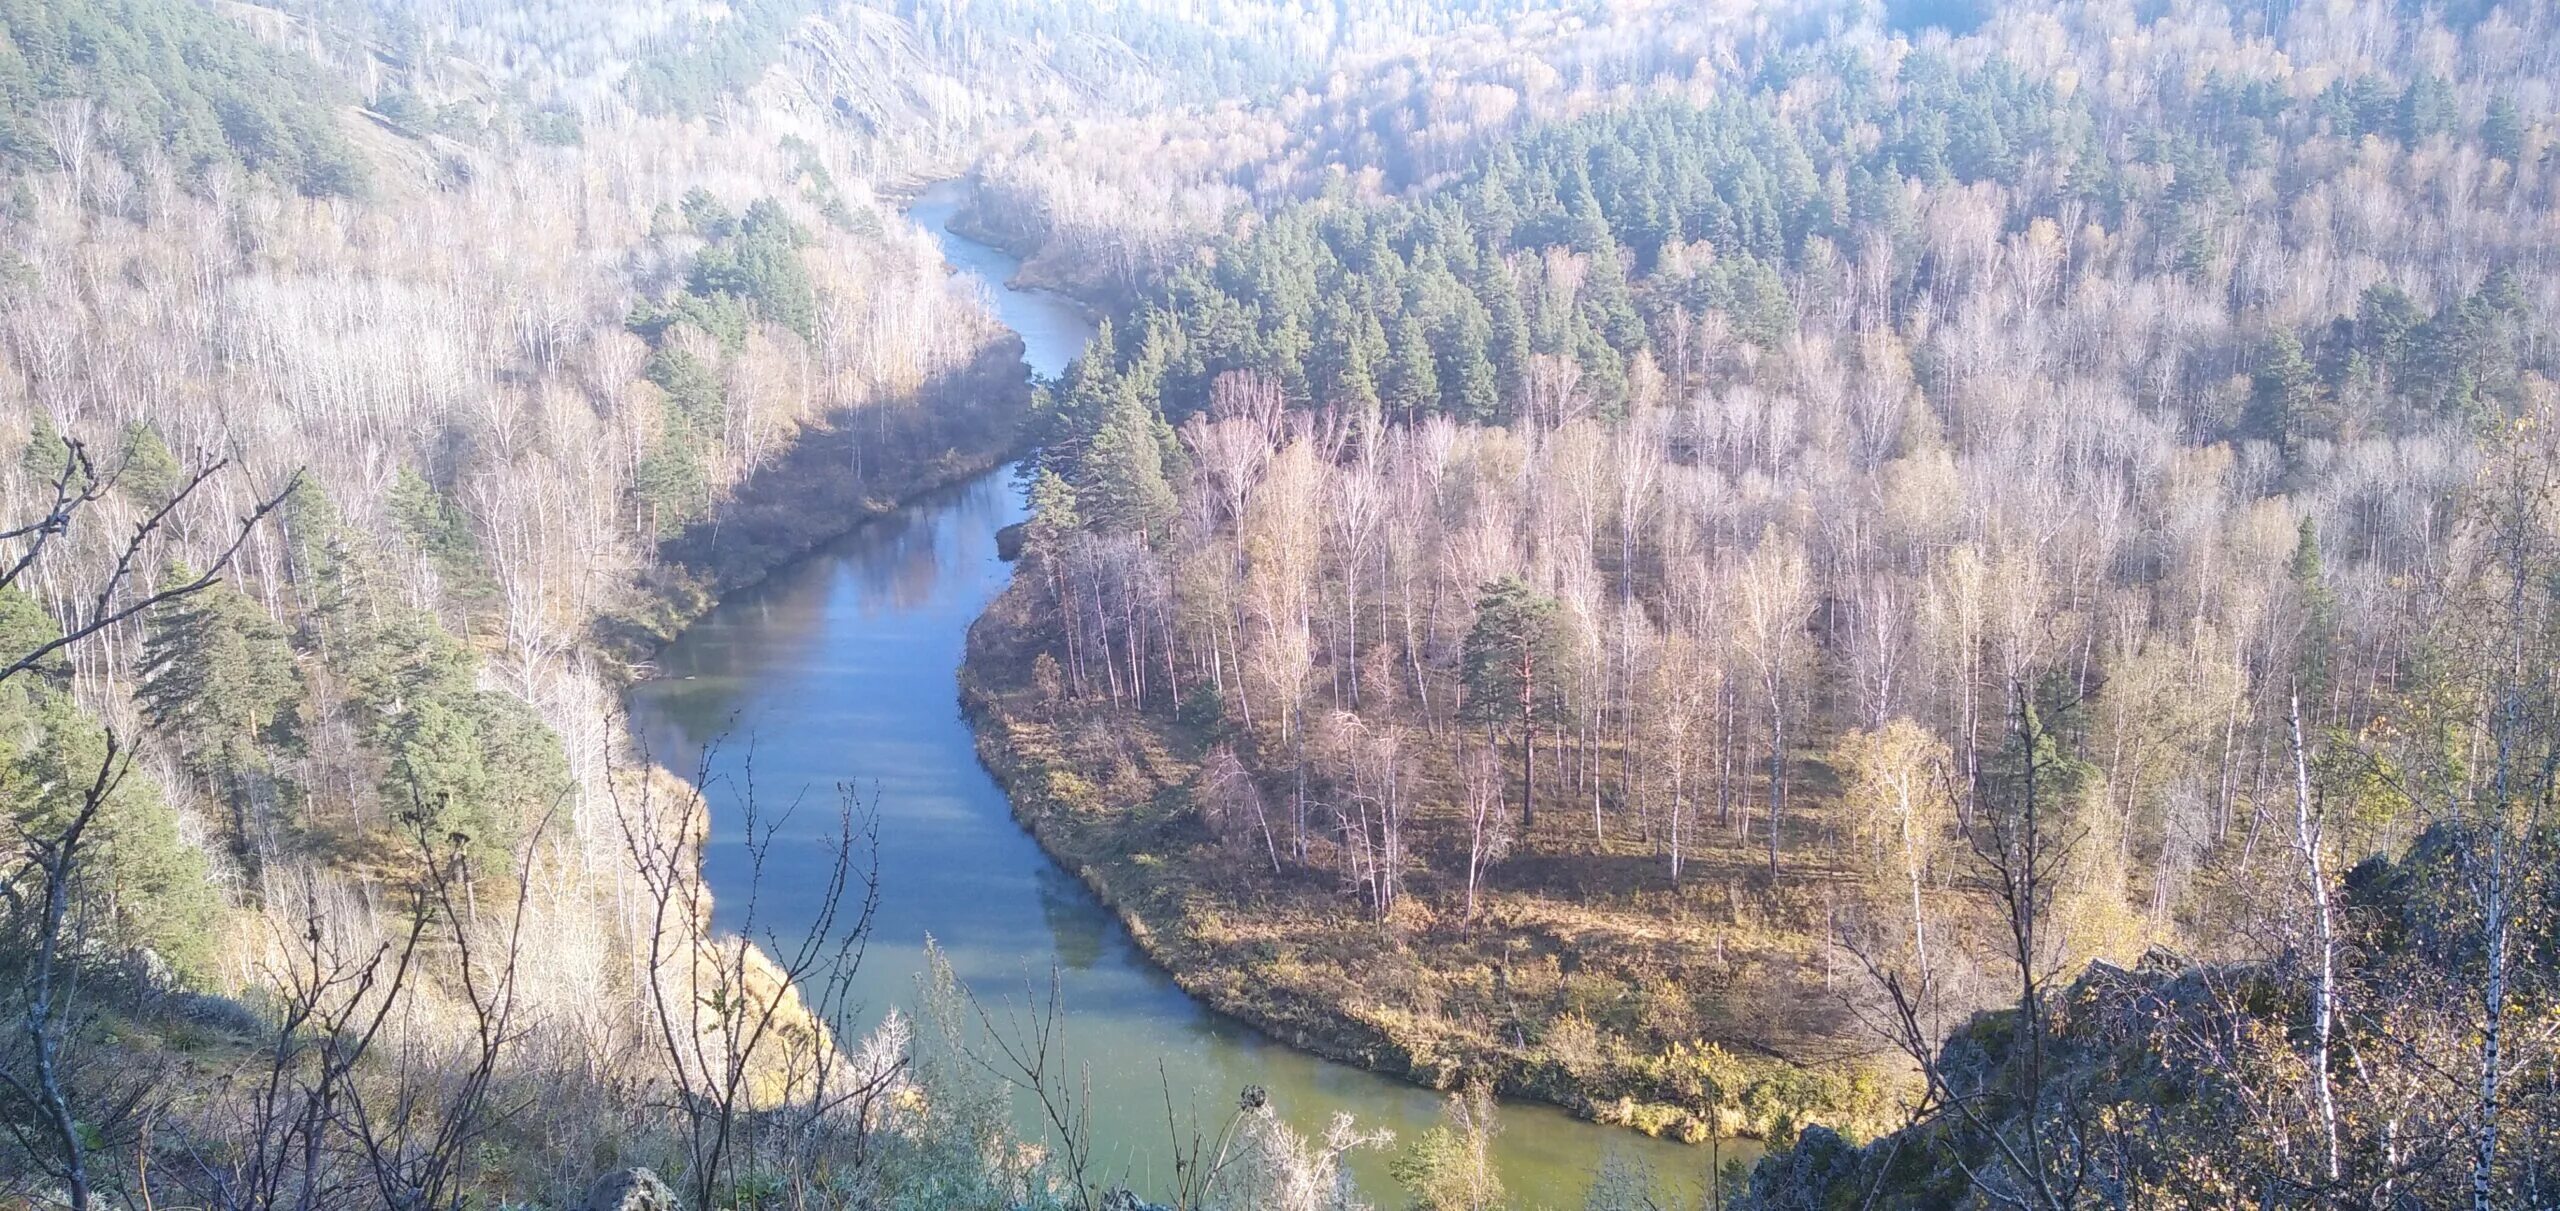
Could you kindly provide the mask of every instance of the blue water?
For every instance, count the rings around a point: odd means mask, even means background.
[[[978,763],[954,680],[967,628],[1009,579],[993,534],[1024,514],[1009,474],[1001,471],[913,503],[724,602],[661,654],[662,675],[631,692],[633,724],[658,763],[688,775],[715,741],[707,792],[713,820],[706,864],[724,923],[734,928],[751,907],[761,926],[803,936],[819,914],[840,784],[879,808],[882,903],[855,990],[865,1023],[911,1000],[929,934],[980,998],[1021,1008],[1046,996],[1054,969],[1067,1013],[1064,1041],[1075,1066],[1090,1074],[1099,1175],[1160,1195],[1169,1180],[1165,1090],[1215,1131],[1245,1085],[1264,1086],[1286,1119],[1313,1134],[1339,1109],[1408,1139],[1438,1121],[1438,1094],[1282,1047],[1204,1009],[1143,958],[1120,923],[1015,824],[1003,794]],[[1496,1160],[1518,1206],[1577,1206],[1605,1148],[1635,1149],[1694,1188],[1709,1154],[1581,1122],[1545,1106],[1506,1106]],[[1013,273],[1013,258],[941,230],[957,199],[946,189],[928,192],[912,213],[937,233],[955,270],[985,282],[1002,318],[1024,336],[1031,368],[1054,374],[1092,331],[1063,298],[999,288]],[[763,821],[798,799],[758,881],[742,841],[750,775]],[[1353,1167],[1365,1192],[1384,1207],[1400,1202],[1385,1174],[1386,1154],[1367,1154]]]

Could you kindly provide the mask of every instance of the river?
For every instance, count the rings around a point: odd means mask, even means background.
[[[747,762],[764,811],[807,794],[763,874],[759,919],[781,923],[814,921],[823,889],[822,849],[833,828],[833,787],[850,782],[879,805],[882,902],[854,992],[866,1021],[912,1000],[928,934],[948,953],[958,975],[990,1004],[1045,995],[1054,969],[1066,1009],[1064,1045],[1090,1076],[1098,1176],[1161,1197],[1170,1183],[1165,1087],[1214,1131],[1245,1086],[1262,1086],[1286,1119],[1311,1134],[1339,1110],[1407,1140],[1439,1121],[1438,1094],[1288,1048],[1205,1009],[1147,961],[1118,921],[1074,877],[1055,866],[1013,819],[1003,794],[979,764],[955,695],[965,631],[1011,574],[997,556],[993,534],[1025,511],[1007,471],[921,498],[725,601],[664,650],[658,678],[636,687],[628,702],[635,727],[661,765],[689,774],[712,743],[708,876],[724,915],[745,903],[750,872],[740,836]],[[1495,1160],[1516,1206],[1580,1207],[1593,1171],[1610,1148],[1643,1155],[1687,1201],[1704,1183],[1710,1152],[1582,1122],[1545,1105],[1505,1103]],[[1004,289],[1019,262],[945,229],[959,199],[947,184],[924,193],[909,214],[939,238],[954,272],[980,281],[1003,320],[1023,336],[1031,368],[1054,375],[1092,333],[1080,310],[1059,296]],[[1369,1152],[1352,1166],[1364,1194],[1383,1208],[1400,1205],[1383,1152]]]

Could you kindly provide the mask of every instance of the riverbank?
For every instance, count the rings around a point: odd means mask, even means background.
[[[636,578],[624,603],[594,624],[595,648],[625,681],[724,596],[762,582],[777,570],[920,497],[977,478],[1017,457],[1032,389],[1022,370],[1025,350],[1019,336],[990,342],[968,366],[919,386],[908,398],[844,410],[808,428],[778,457],[735,487],[714,515],[661,542],[658,562]]]
[[[1079,264],[1052,245],[1046,232],[1027,222],[1007,220],[989,211],[985,191],[974,176],[961,179],[959,201],[947,221],[947,230],[964,239],[1002,251],[1019,262],[1004,284],[1010,289],[1055,295],[1076,307],[1090,320],[1099,320],[1117,311],[1125,312],[1137,301],[1126,283],[1114,280],[1109,274]]]
[[[1863,1137],[1895,1125],[1889,1079],[1855,1059],[1816,1063],[1739,1043],[1715,1044],[1738,1011],[1786,1015],[1786,1005],[1758,1000],[1787,940],[1751,945],[1645,895],[1604,895],[1573,903],[1534,886],[1541,856],[1530,851],[1498,870],[1472,930],[1457,921],[1455,890],[1420,869],[1394,921],[1380,927],[1325,873],[1273,875],[1263,854],[1219,843],[1193,802],[1206,738],[1179,720],[1047,698],[1036,681],[1031,589],[1017,580],[971,628],[960,691],[984,764],[1007,793],[1020,823],[1121,918],[1146,955],[1199,1000],[1294,1047],[1436,1089],[1488,1077],[1503,1094],[1553,1104],[1586,1119],[1695,1143],[1740,1139],[1783,1141],[1814,1121]]]

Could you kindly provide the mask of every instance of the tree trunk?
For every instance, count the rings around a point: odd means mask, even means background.
[[[1675,888],[1680,884],[1682,863],[1682,830],[1684,803],[1684,789],[1677,773],[1675,773],[1669,829],[1670,835],[1670,875],[1672,884]]]
[[[1904,857],[1911,900],[1915,963],[1923,981],[1928,980],[1929,966],[1924,919],[1923,872],[1915,837],[1915,808],[1907,791],[1902,794],[1902,829],[1905,851]]]
[[[1783,712],[1774,693],[1772,699],[1772,725],[1769,767],[1767,838],[1769,873],[1774,882],[1779,872],[1781,789],[1783,782],[1784,741]]]
[[[2314,818],[2298,696],[2290,700],[2288,722],[2295,777],[2297,847],[2305,867],[2313,911],[2318,972],[2314,996],[2314,1049],[2312,1065],[2323,1130],[2326,1177],[2334,1184],[2341,1176],[2337,1110],[2331,1076],[2331,1043],[2335,1004],[2335,943],[2331,906],[2320,855],[2320,828]]]
[[[1534,829],[1535,725],[1534,698],[1534,657],[1524,654],[1521,672],[1521,715],[1523,734],[1523,774],[1522,831],[1524,838]]]
[[[1523,760],[1522,764],[1524,787],[1521,822],[1524,837],[1534,828],[1535,727],[1533,722],[1523,721]]]
[[[2481,991],[2482,1019],[2474,1163],[2472,1179],[2474,1211],[2494,1211],[2494,1165],[2498,1147],[2504,1004],[2506,991],[2508,907],[2506,895],[2503,836],[2493,836],[2482,895],[2484,917],[2483,940],[2487,963]]]
[[[1307,857],[1306,828],[1306,763],[1304,739],[1304,710],[1302,700],[1293,710],[1293,737],[1295,756],[1295,766],[1292,799],[1293,861],[1304,867]]]

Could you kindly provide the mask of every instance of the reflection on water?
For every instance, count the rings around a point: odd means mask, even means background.
[[[1098,918],[1090,909],[1090,895],[1078,880],[1053,865],[1040,873],[1038,895],[1055,952],[1062,966],[1075,971],[1091,971],[1101,962],[1114,925]]]
[[[751,786],[766,826],[787,803],[800,805],[780,826],[755,902],[760,925],[786,933],[819,917],[839,786],[878,803],[882,903],[854,994],[866,1025],[894,1005],[909,1004],[928,935],[945,948],[959,976],[985,999],[1042,1000],[1055,970],[1068,1015],[1062,1043],[1089,1074],[1099,1176],[1124,1178],[1143,1191],[1168,1193],[1166,1099],[1210,1123],[1222,1122],[1242,1087],[1259,1084],[1300,1131],[1317,1132],[1336,1109],[1409,1138],[1437,1122],[1436,1094],[1278,1046],[1206,1011],[1142,958],[1121,924],[1014,824],[1004,796],[977,762],[972,737],[957,708],[955,676],[967,628],[1007,580],[992,536],[1024,514],[1019,492],[1003,471],[914,503],[725,602],[661,654],[662,677],[633,690],[633,725],[661,765],[688,772],[709,752],[711,831],[705,863],[726,926],[743,910],[752,876],[740,836]],[[1575,1205],[1606,1148],[1638,1149],[1689,1190],[1699,1186],[1709,1154],[1579,1122],[1546,1107],[1510,1106],[1496,1161],[1520,1205]],[[1353,1170],[1375,1200],[1393,1202],[1383,1154],[1363,1154]],[[1063,358],[1045,336],[1032,356]]]
[[[929,604],[937,590],[942,568],[935,527],[923,523],[914,510],[903,510],[866,525],[864,535],[871,538],[861,559],[851,561],[845,572],[854,579],[857,598],[866,618],[895,613],[911,613]],[[963,497],[947,506],[962,511],[961,524],[986,523],[1001,525],[985,500]]]

